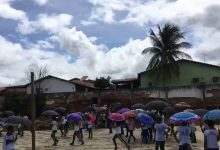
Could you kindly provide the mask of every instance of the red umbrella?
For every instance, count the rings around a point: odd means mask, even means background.
[[[113,113],[109,115],[109,119],[113,121],[118,121],[119,122],[124,120],[125,119],[123,115],[118,113]]]
[[[136,116],[135,112],[131,111],[128,111],[122,114],[125,118],[132,118]]]

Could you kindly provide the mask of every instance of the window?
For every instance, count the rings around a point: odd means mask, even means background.
[[[213,77],[212,80],[213,78],[213,83],[215,83],[219,82],[219,77]]]
[[[192,79],[192,82],[195,83],[199,83],[199,79],[200,78],[196,77]]]

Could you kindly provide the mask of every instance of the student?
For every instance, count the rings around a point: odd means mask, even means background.
[[[112,138],[115,148],[114,150],[115,150],[119,149],[117,147],[116,139],[118,138],[121,142],[125,144],[128,149],[129,150],[130,150],[130,147],[122,137],[121,134],[121,123],[120,122],[116,122],[115,135],[113,136],[113,140]]]
[[[191,150],[190,141],[190,136],[191,130],[189,126],[188,127],[187,122],[182,122],[180,127],[178,127],[176,132],[172,132],[174,133],[175,140],[179,143],[179,150]],[[179,140],[176,135],[177,135],[178,132],[179,136]]]
[[[218,144],[219,138],[219,133],[214,127],[214,122],[210,120],[210,121],[207,122],[209,129],[207,129],[204,133],[204,148],[207,150],[219,150]]]
[[[196,124],[192,123],[190,124],[189,125],[190,129],[191,127],[191,132],[190,136],[191,140],[191,143],[196,143],[197,142],[196,133],[195,135],[196,129],[195,125]]]
[[[64,128],[66,121],[66,119],[64,115],[62,116],[60,122],[61,120],[60,127],[61,136],[66,136],[65,129]]]
[[[147,144],[149,140],[148,126],[147,124],[141,124],[142,132],[141,136],[142,134],[142,143],[146,143]]]
[[[79,122],[80,130],[80,135],[82,140],[83,140],[83,136],[84,138],[83,133],[83,120]]]
[[[129,121],[128,127],[129,131],[129,135],[130,134],[128,139],[128,143],[130,143],[131,137],[132,137],[135,143],[136,139],[133,133],[135,129],[135,122],[133,118],[130,118]]]
[[[80,142],[81,140],[81,145],[85,144],[83,143],[85,142],[81,139],[80,130],[80,126],[78,120],[76,123],[75,121],[74,128],[74,132],[72,142],[71,141],[70,145],[74,145],[75,139],[76,136],[79,140]]]
[[[7,128],[7,132],[3,139],[3,150],[15,150],[15,144],[17,139],[17,135],[14,134],[14,130],[13,126],[8,126]]]
[[[56,137],[57,128],[58,124],[57,126],[57,120],[56,122],[57,119],[58,118],[54,117],[53,116],[51,124],[52,126],[52,132],[51,137],[52,137],[54,142],[53,145],[53,146],[57,145],[58,141],[58,139]]]
[[[126,132],[126,136],[124,137],[128,137],[129,132],[128,128],[129,120],[127,119],[125,119],[125,124]]]
[[[87,128],[89,133],[89,137],[87,138],[93,138],[92,125],[91,121],[88,117],[87,120]]]
[[[162,118],[160,117],[158,117],[157,120],[156,124],[154,125],[155,133],[155,142],[156,140],[155,146],[155,150],[164,150],[165,148],[165,141],[166,139],[165,134],[170,131],[170,127],[165,123],[164,122]]]

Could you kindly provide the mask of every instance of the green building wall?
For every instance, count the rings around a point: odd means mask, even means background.
[[[207,64],[190,61],[185,60],[181,60],[177,62],[179,65],[180,73],[179,78],[178,78],[173,75],[171,75],[171,77],[165,81],[165,86],[168,87],[182,86],[197,85],[201,84],[202,82],[206,84],[220,84],[220,67]],[[158,87],[163,87],[163,85],[164,85],[162,80],[155,79],[154,75],[151,74],[147,71],[144,72],[139,74],[140,83],[141,88]],[[216,79],[214,83],[213,78],[213,77],[217,77],[217,82]],[[194,78],[199,78],[199,82],[198,79],[192,79]]]

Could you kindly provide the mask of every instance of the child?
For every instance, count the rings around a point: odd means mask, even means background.
[[[92,124],[89,118],[87,120],[87,127],[89,134],[89,138],[93,138],[92,125]]]
[[[81,139],[80,128],[79,122],[77,122],[79,121],[75,122],[74,127],[74,132],[72,142],[71,141],[70,145],[74,145],[75,139],[76,136],[79,140],[80,142],[81,140],[81,145],[85,144],[83,143],[85,142]]]
[[[135,124],[134,119],[130,118],[129,120],[128,127],[129,131],[130,135],[129,133],[128,143],[130,143],[130,141],[131,137],[132,137],[135,143],[136,138],[134,137],[133,132],[135,129]]]
[[[120,122],[116,122],[115,134],[112,140],[113,140],[114,146],[115,146],[115,150],[117,150],[117,146],[116,139],[118,138],[121,142],[125,144],[128,149],[129,150],[130,150],[130,147],[122,137],[121,134],[121,123]]]
[[[204,133],[204,148],[207,150],[219,150],[218,144],[219,138],[219,132],[214,128],[214,124],[213,121],[210,120],[207,122],[209,129],[207,129]]]
[[[58,141],[57,137],[56,139],[57,125],[57,120],[56,122],[57,118],[55,117],[53,117],[52,120],[51,124],[52,126],[52,132],[51,137],[52,137],[54,142],[53,145],[53,146],[57,145]]]
[[[3,144],[3,150],[15,150],[15,144],[17,139],[17,135],[14,134],[14,130],[13,126],[8,126],[7,128],[7,132],[5,136],[4,135]]]

